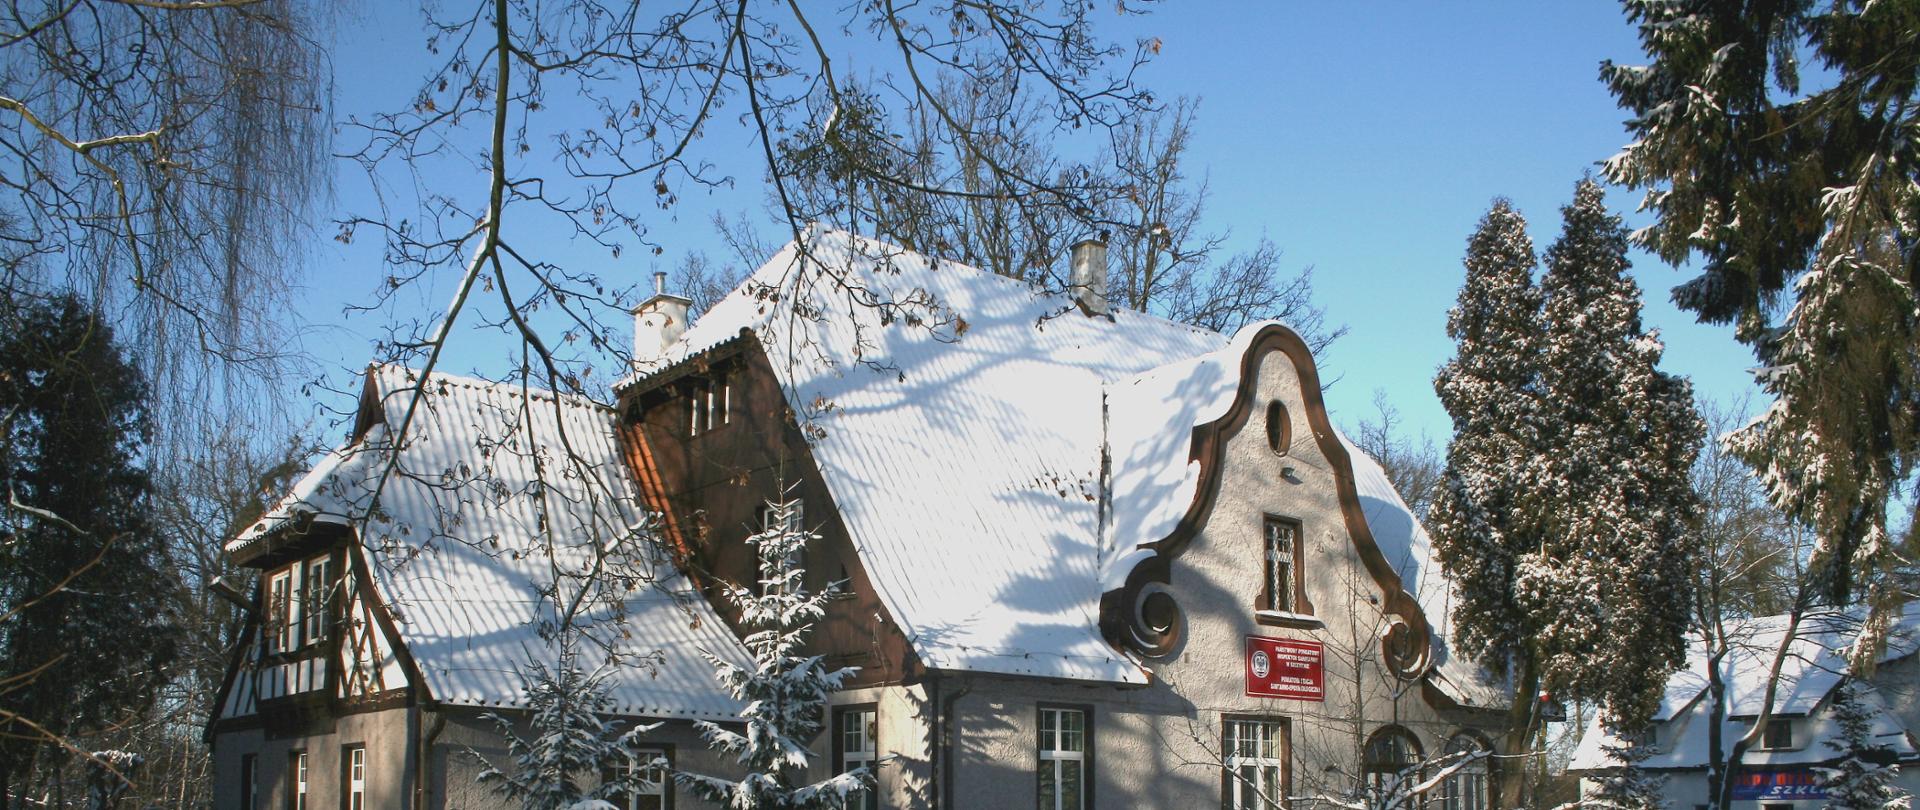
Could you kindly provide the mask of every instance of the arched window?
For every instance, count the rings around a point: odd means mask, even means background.
[[[1405,729],[1397,726],[1387,726],[1376,731],[1367,742],[1363,759],[1363,770],[1371,806],[1391,810],[1403,810],[1417,806],[1417,797],[1410,796],[1410,791],[1421,781],[1419,773],[1422,753],[1417,739]]]
[[[1488,810],[1488,802],[1491,746],[1482,738],[1469,732],[1456,733],[1449,741],[1438,766],[1451,769],[1453,773],[1440,784],[1440,810]]]

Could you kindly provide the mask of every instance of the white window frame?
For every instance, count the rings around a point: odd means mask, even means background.
[[[1298,549],[1301,532],[1299,525],[1292,521],[1270,515],[1262,515],[1263,579],[1267,604],[1262,609],[1280,613],[1292,614],[1298,611],[1296,589]]]
[[[304,617],[301,644],[308,645],[324,641],[328,634],[327,620],[330,614],[327,608],[329,594],[332,589],[333,567],[331,556],[322,556],[308,561],[303,565],[302,602],[300,613]]]
[[[651,810],[658,807],[662,810],[670,806],[668,788],[669,779],[667,768],[655,768],[651,763],[657,759],[670,759],[667,750],[658,748],[636,748],[624,762],[614,766],[614,780],[621,785],[620,796],[623,800],[617,805],[627,810]],[[641,779],[637,783],[628,781],[637,770],[642,773]],[[645,803],[646,798],[657,800]]]
[[[344,810],[365,810],[366,777],[366,749],[363,745],[353,747],[348,750],[347,775],[347,792]]]
[[[1284,807],[1285,775],[1288,742],[1286,725],[1283,721],[1252,718],[1223,718],[1223,789],[1222,806],[1228,810],[1280,810]]]
[[[270,575],[267,595],[268,603],[268,652],[281,653],[293,650],[298,640],[298,630],[294,604],[295,580],[293,568],[289,568]]]
[[[290,797],[290,810],[308,810],[309,781],[308,776],[309,771],[308,767],[309,761],[307,752],[301,751],[294,754],[294,781],[293,790]]]
[[[1041,706],[1039,710],[1039,726],[1038,769],[1051,775],[1054,788],[1050,803],[1043,790],[1037,797],[1038,810],[1084,810],[1088,805],[1088,788],[1090,780],[1087,758],[1089,743],[1090,711],[1081,708]],[[1066,765],[1070,762],[1078,763],[1078,804],[1068,804],[1061,786],[1068,783]],[[1068,729],[1067,718],[1074,718],[1078,724],[1078,729]]]
[[[857,768],[867,767],[869,774],[876,774],[874,767],[877,760],[877,706],[863,705],[838,709],[839,750],[841,759],[841,773],[850,772]],[[878,807],[877,787],[862,789],[856,798],[849,798],[848,807],[852,810],[872,810]]]

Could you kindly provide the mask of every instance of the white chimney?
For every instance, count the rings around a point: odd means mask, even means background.
[[[1104,237],[1099,236],[1081,240],[1072,246],[1069,283],[1071,294],[1089,315],[1107,315],[1109,311],[1107,276],[1107,247]]]
[[[665,352],[685,331],[692,300],[665,292],[666,272],[654,272],[655,294],[632,309],[635,327],[632,358],[635,371],[647,371],[656,368],[662,360]]]

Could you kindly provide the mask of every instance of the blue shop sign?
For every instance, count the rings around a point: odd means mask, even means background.
[[[1818,774],[1812,770],[1797,769],[1793,770],[1766,770],[1746,772],[1738,775],[1733,790],[1733,800],[1823,800],[1827,798],[1827,791],[1818,784]]]

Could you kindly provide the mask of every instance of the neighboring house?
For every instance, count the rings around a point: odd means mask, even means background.
[[[1076,247],[1071,297],[842,233],[813,229],[688,328],[686,299],[659,293],[636,309],[636,371],[618,385],[613,411],[540,391],[434,376],[406,434],[397,473],[376,484],[391,433],[407,422],[414,382],[403,369],[375,369],[350,446],[320,465],[276,513],[234,544],[235,557],[262,571],[263,628],[239,659],[213,730],[222,797],[241,796],[247,783],[276,803],[299,783],[296,751],[308,751],[308,778],[353,785],[353,745],[361,745],[392,806],[409,796],[422,808],[487,806],[459,749],[500,747],[474,717],[517,700],[516,665],[551,650],[538,630],[553,622],[542,536],[561,542],[564,573],[584,549],[631,541],[636,561],[663,554],[655,588],[605,591],[588,624],[621,656],[659,655],[617,679],[622,714],[669,720],[653,735],[690,769],[726,772],[692,737],[685,721],[734,711],[695,649],[739,655],[718,583],[755,580],[747,537],[764,526],[767,500],[797,497],[816,539],[804,554],[809,590],[844,582],[811,642],[830,665],[861,668],[834,702],[813,775],[878,762],[877,807],[1271,807],[1404,789],[1438,762],[1453,765],[1429,797],[1447,810],[1485,809],[1498,771],[1486,754],[1505,713],[1501,688],[1445,644],[1448,586],[1432,561],[1428,539],[1381,471],[1331,426],[1307,346],[1277,322],[1222,335],[1105,305],[1103,246]],[[344,597],[305,602],[299,576],[326,553],[344,573]],[[316,651],[284,637],[306,603],[336,610]],[[553,480],[560,428],[584,470]],[[288,695],[287,681],[325,684],[313,696]],[[369,519],[371,486],[385,486]]]
[[[1833,701],[1850,670],[1845,657],[1860,628],[1858,612],[1822,610],[1804,617],[1780,666],[1772,712],[1756,746],[1746,752],[1734,775],[1733,810],[1806,810],[1827,804],[1814,767],[1838,760],[1839,729],[1832,716]],[[1769,675],[1788,629],[1786,615],[1728,620],[1726,653],[1718,665],[1726,697],[1720,716],[1720,754],[1714,755],[1711,732],[1717,712],[1709,682],[1709,651],[1696,638],[1685,667],[1671,677],[1653,728],[1639,743],[1651,748],[1640,767],[1664,777],[1667,806],[1682,810],[1708,806],[1708,764],[1715,759],[1726,761],[1735,742],[1752,731],[1766,700]],[[1920,656],[1915,655],[1920,625],[1920,605],[1909,604],[1898,613],[1887,647],[1858,692],[1873,714],[1868,743],[1902,768],[1897,784],[1910,793],[1920,789],[1920,753],[1912,730],[1920,727]],[[1568,769],[1582,776],[1582,794],[1590,795],[1599,787],[1594,778],[1621,764],[1611,750],[1622,744],[1595,722],[1584,733]]]

